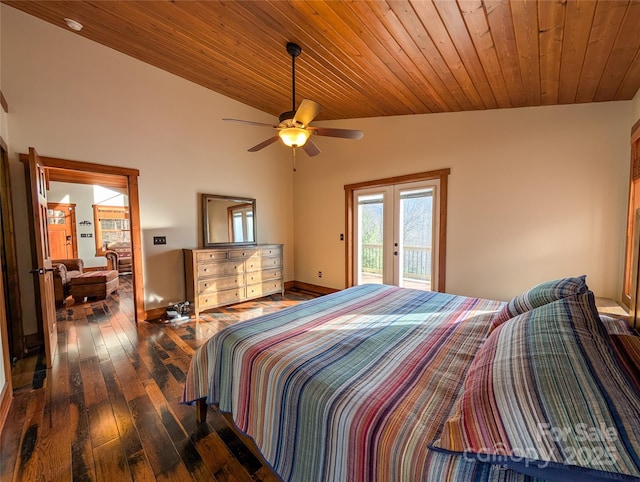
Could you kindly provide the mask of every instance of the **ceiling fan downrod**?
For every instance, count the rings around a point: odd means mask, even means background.
[[[292,59],[292,107],[291,111],[295,113],[296,109],[295,96],[295,61],[296,57],[300,55],[302,49],[298,44],[291,42],[287,42],[286,49]]]

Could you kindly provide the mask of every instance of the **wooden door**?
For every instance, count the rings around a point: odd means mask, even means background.
[[[46,363],[47,367],[51,367],[57,350],[57,330],[52,269],[50,251],[48,239],[47,219],[46,176],[44,167],[35,149],[29,147],[29,161],[28,165],[29,181],[29,188],[31,196],[29,206],[31,210],[33,231],[32,255],[35,293],[37,298],[36,306],[44,340]]]
[[[73,259],[78,257],[77,248],[76,234],[75,204],[53,203],[48,203],[47,220],[48,218],[48,235],[51,259]]]

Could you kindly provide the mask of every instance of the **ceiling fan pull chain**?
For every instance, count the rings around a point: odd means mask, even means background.
[[[292,147],[292,167],[293,172],[296,172],[296,148],[294,147]]]

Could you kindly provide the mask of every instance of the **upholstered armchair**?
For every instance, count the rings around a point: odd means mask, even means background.
[[[60,259],[56,260],[52,260],[53,275],[55,302],[56,308],[60,308],[64,303],[65,299],[70,295],[70,283],[71,279],[83,273],[84,264],[82,259]]]
[[[116,270],[120,273],[132,272],[132,258],[130,253],[125,253],[110,249],[106,251],[104,255],[107,259],[108,269],[112,270]]]

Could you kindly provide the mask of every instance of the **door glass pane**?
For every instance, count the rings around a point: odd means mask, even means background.
[[[358,242],[357,251],[357,284],[370,283],[383,284],[384,248],[383,240],[384,226],[384,194],[373,194],[371,195],[361,195],[357,196],[358,208],[358,217],[357,236]]]
[[[66,221],[65,217],[66,215],[65,211],[54,209],[47,209],[47,219],[49,225],[56,224],[65,225]]]
[[[423,188],[412,190],[404,190],[400,191],[399,227],[398,254],[399,286],[416,289],[431,290],[433,247],[433,204],[434,188]]]

